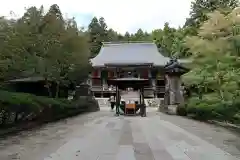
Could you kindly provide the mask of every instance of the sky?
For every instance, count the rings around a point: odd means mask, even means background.
[[[165,22],[169,22],[170,26],[175,27],[182,26],[189,15],[191,2],[193,0],[7,0],[0,4],[0,16],[10,16],[11,11],[13,11],[15,17],[22,16],[26,8],[32,6],[40,7],[42,4],[46,10],[50,5],[54,4],[58,4],[64,16],[69,17],[75,17],[76,20],[79,26],[87,27],[89,23],[94,16],[100,17],[104,17],[109,28],[112,28],[120,33],[124,33],[127,31],[131,33],[135,33],[140,27],[145,31],[151,32],[153,29],[162,28]]]

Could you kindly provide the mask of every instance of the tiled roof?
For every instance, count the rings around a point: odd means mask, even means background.
[[[157,47],[154,43],[148,42],[136,42],[134,43],[103,43],[103,45],[99,53],[95,58],[91,59],[91,60],[93,67],[99,67],[109,63],[112,64],[142,64],[151,63],[155,66],[163,66],[170,60],[169,57],[165,57],[160,53],[159,52]]]

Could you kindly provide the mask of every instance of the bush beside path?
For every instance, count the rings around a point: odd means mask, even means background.
[[[88,112],[93,112],[99,110],[98,104],[95,99],[93,99],[90,97],[81,97],[75,100],[71,100],[56,98],[41,97],[25,93],[18,93],[6,91],[1,90],[0,93],[0,104],[1,102],[0,109],[0,135],[4,135],[15,132],[27,129],[38,126],[41,124],[69,117]]]

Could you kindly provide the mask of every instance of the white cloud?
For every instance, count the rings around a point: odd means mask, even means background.
[[[78,15],[85,14],[92,14],[98,16],[98,17],[103,16],[106,21],[108,26],[122,33],[129,31],[134,31],[138,28],[142,28],[146,30],[150,31],[155,28],[160,28],[163,26],[164,22],[168,21],[171,26],[177,27],[185,22],[186,16],[187,18],[189,14],[190,4],[192,0],[39,0],[6,0],[0,7],[0,15],[9,15],[10,11],[14,11],[14,13],[20,16],[24,13],[24,7],[28,7],[34,5],[38,7],[42,5],[46,8],[55,3],[59,5],[62,12],[70,16],[78,14]]]

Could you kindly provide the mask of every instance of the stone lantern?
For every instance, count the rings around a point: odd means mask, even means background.
[[[179,105],[184,103],[184,97],[182,87],[181,76],[189,71],[189,69],[184,67],[179,63],[177,59],[172,59],[164,66],[165,78],[166,81],[165,86],[164,107],[164,111],[165,111],[172,114],[176,114],[177,110],[177,108]]]

